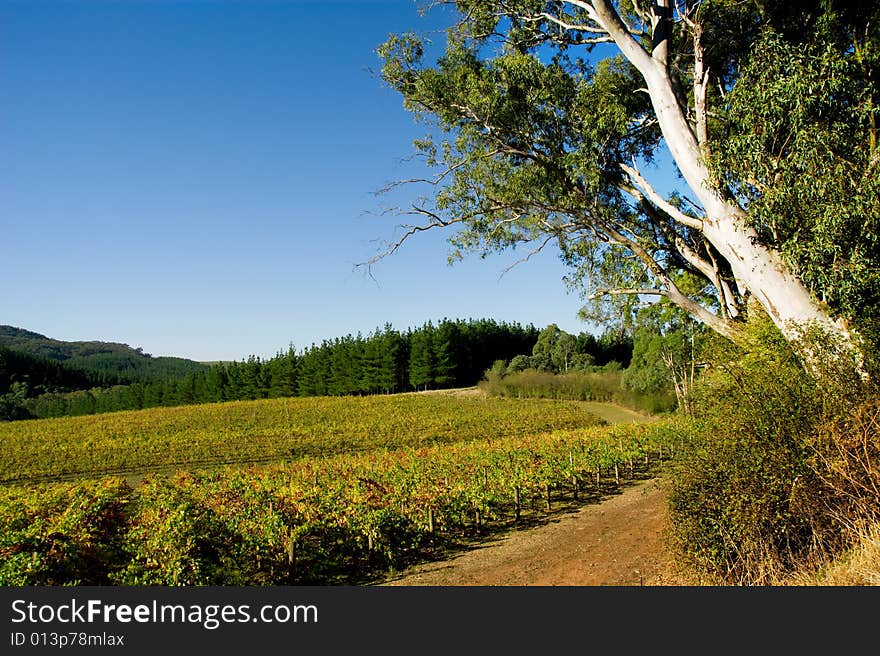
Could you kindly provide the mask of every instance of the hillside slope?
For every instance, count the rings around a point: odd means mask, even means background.
[[[57,340],[35,332],[8,325],[0,325],[0,346],[16,352],[60,362],[78,369],[113,375],[130,382],[144,382],[182,377],[189,373],[208,370],[208,365],[184,358],[170,357],[155,357],[127,344],[101,341],[67,341]]]

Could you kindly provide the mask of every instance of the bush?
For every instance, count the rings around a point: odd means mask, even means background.
[[[853,383],[845,403],[840,397],[839,376],[823,385],[805,372],[793,350],[768,320],[754,320],[747,329],[744,346],[720,345],[712,356],[709,369],[695,389],[691,402],[696,416],[707,428],[672,469],[669,539],[680,560],[716,581],[744,584],[765,583],[800,566],[826,559],[846,544],[846,523],[880,502],[878,495],[876,417],[868,406],[849,416],[860,399],[859,385]],[[872,464],[866,466],[859,458],[873,448]],[[866,451],[864,445],[874,439],[873,446]],[[860,418],[854,424],[847,416]]]
[[[624,388],[621,383],[622,373],[619,363],[615,362],[589,372],[573,372],[556,374],[529,369],[505,373],[495,366],[486,373],[486,379],[480,383],[480,388],[492,395],[517,398],[542,398],[619,403],[634,409],[654,414],[674,410],[675,398],[671,391],[641,393]]]
[[[834,553],[852,546],[873,526],[880,524],[880,397],[872,397],[860,403],[846,415],[820,424],[808,442],[811,451],[810,464],[818,480],[813,487],[798,486],[794,501],[803,513],[811,517],[816,539],[828,551]]]

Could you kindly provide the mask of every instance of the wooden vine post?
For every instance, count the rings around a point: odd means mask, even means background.
[[[287,538],[287,556],[289,577],[291,582],[295,582],[297,575],[297,564],[296,541],[293,530],[289,528]]]
[[[521,497],[520,488],[516,485],[514,488],[514,517],[516,522],[519,522],[521,518]]]

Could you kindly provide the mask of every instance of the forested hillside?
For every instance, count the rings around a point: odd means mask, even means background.
[[[107,373],[101,366],[110,362],[121,364],[125,358],[151,358],[125,345],[96,342],[64,343],[22,330],[6,328],[4,334],[11,343],[55,355],[56,360],[8,350],[9,356],[0,362],[0,417],[7,419],[79,415],[121,410],[235,400],[305,396],[382,394],[475,385],[493,362],[531,353],[539,334],[538,328],[483,319],[455,320],[444,319],[435,325],[431,320],[420,327],[401,332],[388,325],[365,336],[361,334],[333,338],[297,351],[293,345],[268,360],[253,356],[234,362],[220,362],[184,371],[169,369],[164,377],[133,380]],[[73,366],[92,356],[96,367]]]
[[[38,333],[7,325],[0,325],[0,346],[16,352],[63,363],[77,369],[106,374],[108,378],[123,382],[150,382],[207,370],[207,365],[187,359],[174,357],[154,357],[139,348],[133,348],[126,344],[98,341],[63,341],[50,338]]]
[[[104,372],[98,372],[79,368],[60,361],[11,350],[5,347],[0,347],[0,419],[23,419],[32,416],[25,406],[26,399],[46,394],[70,392],[81,389],[104,388],[121,384],[121,380],[118,376]]]

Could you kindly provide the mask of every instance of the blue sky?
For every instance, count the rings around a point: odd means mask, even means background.
[[[442,234],[425,234],[373,268],[374,281],[352,267],[376,254],[382,241],[394,237],[397,219],[379,214],[386,202],[372,193],[391,180],[410,177],[414,170],[404,160],[423,130],[403,108],[400,97],[369,72],[380,65],[374,49],[392,32],[436,29],[439,18],[422,18],[411,0],[250,2],[143,0],[0,1],[0,277],[0,321],[66,340],[98,339],[124,342],[153,354],[206,360],[269,357],[292,342],[298,348],[332,337],[369,331],[390,321],[398,330],[443,318],[492,318],[542,327],[552,322],[573,333],[592,329],[576,317],[581,301],[563,285],[564,267],[550,250],[501,276],[521,252],[446,266],[446,243]]]

